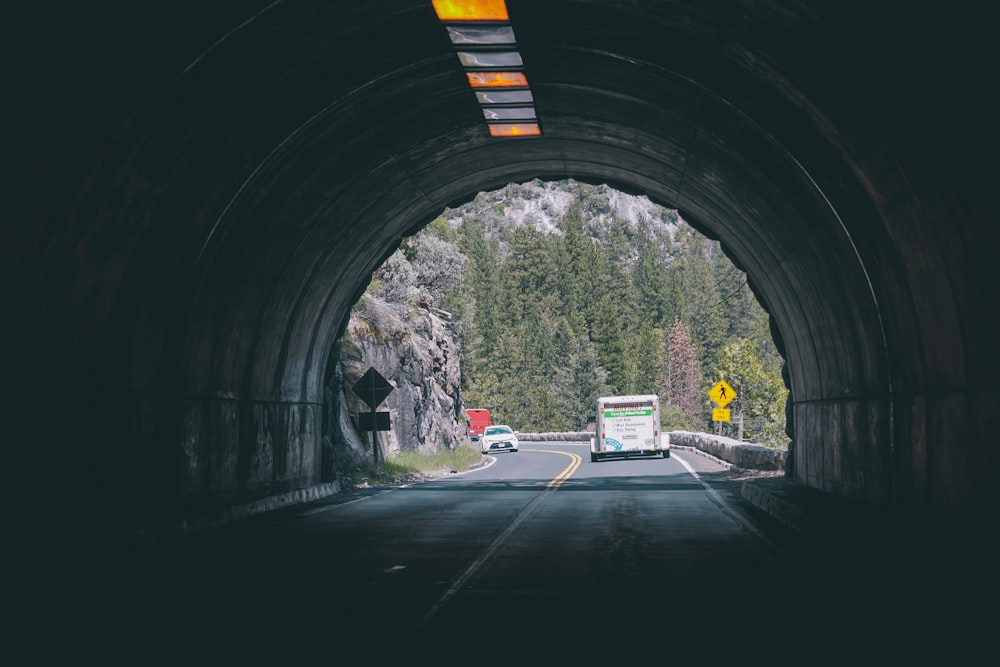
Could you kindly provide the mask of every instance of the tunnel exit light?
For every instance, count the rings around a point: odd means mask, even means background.
[[[504,0],[432,0],[434,8],[440,20],[445,21],[508,21],[508,14]]]
[[[490,133],[492,137],[516,137],[539,136],[541,132],[537,123],[521,123],[517,124],[505,123],[492,123],[488,125]]]
[[[519,72],[503,71],[496,72],[467,72],[467,76],[470,84],[473,88],[497,88],[520,87],[527,87],[527,80],[524,74]]]
[[[490,137],[498,138],[540,137],[541,131],[534,106],[534,98],[530,89],[504,0],[432,0],[433,7],[440,21],[445,27],[460,64],[482,110]]]

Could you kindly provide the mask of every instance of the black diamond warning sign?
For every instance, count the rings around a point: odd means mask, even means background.
[[[394,390],[394,387],[379,373],[371,366],[366,372],[352,388],[353,392],[373,410]]]

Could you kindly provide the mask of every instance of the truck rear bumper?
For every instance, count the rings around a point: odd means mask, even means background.
[[[670,448],[663,449],[643,450],[627,450],[591,451],[591,461],[596,462],[605,459],[653,458],[660,456],[664,458],[670,458]]]

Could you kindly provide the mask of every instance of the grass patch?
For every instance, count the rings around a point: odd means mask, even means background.
[[[466,470],[471,465],[479,462],[482,458],[481,452],[470,444],[464,444],[452,450],[443,450],[430,455],[426,455],[411,451],[406,451],[379,463],[376,475],[380,478],[389,478],[410,473],[433,471],[446,468],[457,471]]]

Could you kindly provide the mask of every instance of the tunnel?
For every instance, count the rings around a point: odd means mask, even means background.
[[[431,0],[242,0],[238,2],[57,3],[18,8],[11,17],[9,186],[15,207],[3,225],[9,476],[31,507],[50,499],[89,517],[81,532],[109,537],[272,491],[302,489],[327,481],[322,462],[323,387],[332,349],[371,274],[402,242],[449,207],[512,182],[572,178],[611,186],[677,210],[740,267],[770,318],[776,344],[786,361],[790,450],[786,476],[820,491],[911,516],[944,516],[996,508],[1000,456],[989,416],[997,400],[997,300],[992,267],[998,244],[991,27],[973,2],[750,0],[506,0],[506,15],[470,25],[507,29],[503,51],[516,51],[538,133],[492,137],[488,107],[472,86],[463,43],[448,29],[471,24],[439,17]]]

